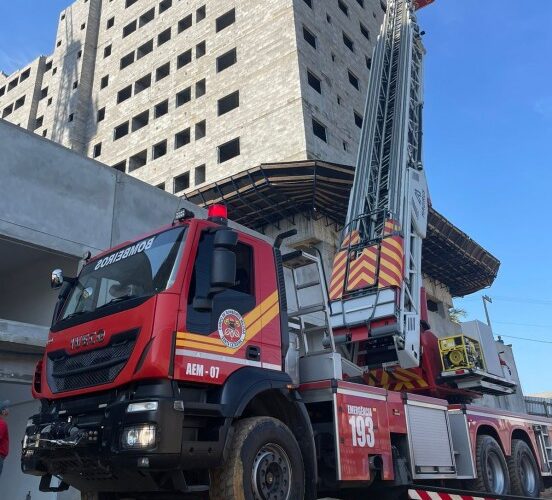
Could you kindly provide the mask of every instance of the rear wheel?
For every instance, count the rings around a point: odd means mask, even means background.
[[[495,494],[505,495],[509,493],[510,487],[510,482],[507,464],[503,453],[498,443],[493,437],[486,435],[478,435],[476,445],[476,464],[477,478],[468,482],[469,489]]]
[[[228,457],[223,466],[211,471],[210,499],[217,500],[303,500],[305,486],[304,467],[300,449],[294,436],[287,426],[277,419],[266,417],[255,417],[238,421],[234,425],[234,433]]]
[[[512,442],[512,454],[506,459],[508,467],[511,484],[511,493],[515,495],[537,498],[540,496],[541,485],[540,474],[535,458],[529,446],[523,440],[514,439]]]

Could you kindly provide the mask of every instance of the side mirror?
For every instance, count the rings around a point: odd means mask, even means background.
[[[236,256],[233,251],[225,248],[215,248],[213,254],[211,276],[211,287],[212,291],[220,291],[217,289],[223,289],[235,286],[236,274]]]
[[[237,232],[231,229],[224,228],[222,229],[217,229],[214,235],[211,265],[210,286],[207,297],[195,296],[193,300],[192,306],[195,310],[202,311],[211,311],[213,307],[213,297],[217,294],[236,285],[236,255],[234,250],[237,244],[238,238]]]
[[[57,289],[61,287],[64,281],[62,269],[56,269],[52,271],[51,276],[51,288],[53,289]]]
[[[236,274],[236,256],[234,250],[237,244],[238,236],[237,232],[231,229],[223,229],[216,232],[214,238],[214,247],[212,260],[211,279],[211,293],[215,293],[231,287],[235,286]]]
[[[216,231],[214,238],[214,248],[225,248],[230,249],[235,248],[237,244],[238,236],[237,232],[231,229],[223,229]]]

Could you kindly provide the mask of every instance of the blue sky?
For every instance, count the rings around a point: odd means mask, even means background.
[[[517,0],[438,0],[419,14],[420,25],[426,31],[425,112],[424,122],[425,158],[432,200],[434,207],[502,261],[498,278],[492,288],[484,291],[494,299],[490,307],[491,320],[498,334],[544,340],[550,343],[531,342],[505,337],[506,342],[513,344],[524,390],[528,394],[552,389],[552,377],[549,369],[552,351],[552,273],[549,258],[552,241],[552,216],[549,204],[552,199],[552,170],[550,149],[552,143],[552,67],[550,60],[552,49],[552,31],[549,26],[552,15],[552,2],[539,0],[530,4]],[[0,69],[8,73],[26,64],[40,54],[49,54],[53,48],[58,17],[61,10],[72,2],[68,0],[18,0],[17,2],[0,1]],[[484,317],[479,293],[456,302],[458,306],[467,310],[469,319]]]
[[[438,0],[420,12],[419,21],[426,34],[424,142],[431,197],[434,207],[502,261],[498,277],[491,289],[484,292],[494,299],[489,308],[495,333],[544,340],[551,343],[538,343],[503,337],[513,346],[525,393],[552,391],[550,361],[552,357],[552,270],[550,264],[552,234],[552,169],[550,148],[552,144],[552,32],[549,25],[552,18],[552,2],[542,0],[529,4],[518,0]],[[485,319],[479,292],[455,303],[466,310],[469,318]]]
[[[12,1],[2,0],[0,4],[0,70],[8,74],[30,62],[40,55],[47,55],[53,51],[58,20],[60,12],[74,1],[68,0],[20,0]]]

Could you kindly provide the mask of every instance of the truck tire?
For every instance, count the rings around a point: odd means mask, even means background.
[[[541,483],[541,479],[539,469],[531,449],[524,440],[513,439],[511,456],[506,458],[509,471],[511,486],[511,493],[515,495],[536,498],[540,497]]]
[[[220,467],[210,471],[210,496],[211,500],[297,500],[304,499],[305,481],[304,466],[300,448],[294,436],[288,427],[279,420],[269,417],[254,417],[237,421],[234,425],[233,437],[229,447],[229,455],[225,463]]]
[[[494,494],[507,495],[510,489],[510,482],[507,463],[501,448],[497,442],[493,437],[486,435],[478,435],[476,443],[476,454],[475,459],[477,475],[476,479],[468,481],[467,485],[470,490]]]

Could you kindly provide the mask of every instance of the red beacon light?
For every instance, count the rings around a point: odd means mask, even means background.
[[[215,204],[208,207],[208,220],[222,224],[226,224],[228,216],[227,206],[220,204]]]

